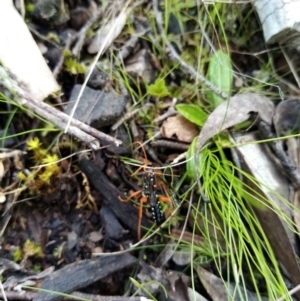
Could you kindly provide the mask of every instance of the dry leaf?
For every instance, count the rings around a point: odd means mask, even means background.
[[[251,113],[253,112],[258,113],[259,117],[268,124],[272,124],[272,119],[274,112],[274,105],[272,101],[266,97],[260,95],[255,93],[246,93],[244,94],[240,94],[233,96],[230,100],[223,103],[216,108],[209,116],[200,133],[196,148],[196,154],[195,158],[199,158],[199,153],[206,142],[211,138],[220,132],[228,128],[232,127],[241,123],[249,119]]]
[[[177,264],[179,266],[186,266],[190,264],[194,257],[194,251],[189,248],[191,247],[188,247],[184,248],[179,248],[175,251],[173,256],[172,258],[173,262]]]
[[[197,271],[198,276],[206,290],[213,300],[218,301],[225,301],[229,300],[240,301],[242,300],[255,301],[259,300],[268,301],[268,298],[260,296],[259,299],[256,294],[247,290],[242,286],[237,289],[235,285],[230,283],[224,284],[223,280],[222,280],[213,274],[202,268],[198,266]]]
[[[188,142],[192,142],[194,138],[198,135],[198,131],[195,125],[182,116],[180,115],[175,115],[177,116],[170,117],[165,121],[163,123],[161,129],[161,135],[166,138],[176,138],[180,141],[190,143]]]

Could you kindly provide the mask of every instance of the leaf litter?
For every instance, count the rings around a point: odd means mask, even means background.
[[[199,7],[180,8],[161,6],[155,0],[141,8],[127,4],[101,7],[97,1],[56,3],[45,11],[46,7],[37,1],[32,17],[28,14],[36,40],[43,45],[50,68],[56,70],[56,77],[63,93],[49,100],[50,106],[35,100],[41,97],[30,95],[15,82],[13,86],[20,98],[18,104],[9,101],[11,85],[3,84],[7,89],[1,97],[4,111],[23,105],[49,121],[43,131],[49,134],[40,137],[49,147],[41,159],[33,158],[31,153],[21,155],[23,166],[10,157],[3,167],[1,189],[11,187],[0,207],[3,215],[0,258],[6,260],[1,271],[7,289],[21,289],[31,274],[40,275],[37,271],[50,269],[50,275],[42,282],[42,288],[63,293],[70,293],[84,289],[88,292],[84,297],[89,299],[97,296],[122,295],[131,275],[130,294],[160,298],[166,294],[174,300],[204,300],[204,296],[213,300],[248,298],[252,300],[266,298],[259,295],[280,296],[286,293],[289,284],[281,282],[278,271],[273,271],[283,290],[276,290],[261,280],[259,292],[252,283],[254,279],[244,273],[241,278],[249,284],[249,288],[239,286],[234,265],[229,264],[238,259],[238,252],[232,250],[224,233],[229,229],[226,223],[226,211],[236,193],[248,205],[256,198],[265,205],[264,209],[258,206],[253,207],[286,278],[296,285],[299,281],[297,240],[293,237],[296,231],[280,212],[284,213],[298,225],[298,179],[294,168],[298,162],[294,152],[295,140],[288,139],[283,146],[270,142],[270,149],[250,149],[251,157],[231,129],[250,119],[252,127],[242,130],[247,132],[264,126],[265,136],[256,136],[249,142],[253,146],[257,140],[277,137],[272,131],[273,123],[279,137],[283,129],[290,128],[289,119],[281,110],[289,111],[291,105],[297,113],[295,101],[285,102],[275,108],[273,101],[257,92],[242,92],[230,97],[232,88],[238,90],[243,84],[234,87],[231,60],[245,73],[252,72],[251,67],[258,63],[256,58],[217,50],[208,64],[197,61],[192,54],[188,56],[191,63],[183,60],[200,42],[195,31],[193,8],[200,14]],[[204,211],[216,205],[205,217],[199,209],[199,197],[192,178],[198,163],[187,167],[187,174],[183,163],[172,168],[167,165],[177,156],[185,156],[174,145],[180,141],[191,143],[201,127],[195,152],[191,149],[186,153],[196,161],[207,142],[211,142],[203,159],[202,178],[211,178],[204,184],[205,190],[217,177],[220,182],[214,185],[216,194],[220,199],[221,177],[204,166],[214,159],[212,150],[220,160],[223,156],[215,150],[221,145],[227,157],[243,169],[234,175],[246,181],[237,185],[235,177],[228,177],[222,184],[231,183],[233,194],[228,188],[225,204],[213,196],[212,204],[207,204]],[[16,145],[30,139],[26,131],[45,121],[23,114],[21,119],[6,119],[7,124],[11,123],[9,130],[4,129],[4,143],[8,142],[5,132],[17,133],[20,140]],[[76,118],[70,123],[60,110],[71,98],[72,90],[76,84],[83,84],[77,96],[79,108],[67,113]],[[263,182],[257,194],[241,188],[252,186],[243,172],[248,169],[234,159],[234,152],[226,154],[230,141],[234,144],[240,161],[249,167],[248,173],[255,178],[254,190]],[[90,88],[101,90],[95,93],[109,95],[113,100],[106,105],[107,115],[101,115],[101,96],[97,100],[97,113],[93,97],[88,94]],[[143,245],[139,261],[139,277],[134,277],[138,248],[129,256],[140,225],[144,238],[136,244]],[[231,224],[234,241],[251,232],[245,218],[240,218],[241,224]],[[135,195],[148,193],[144,184],[152,169],[157,182],[145,203]],[[270,171],[266,179],[260,178],[259,167],[249,164],[258,161],[259,151],[267,155],[260,164]],[[20,268],[25,276],[14,285],[8,285],[8,278],[16,273],[15,262],[20,262]],[[58,295],[41,292],[26,297],[31,300],[56,300]],[[160,210],[165,213],[166,222],[160,225],[151,219],[151,210]],[[64,130],[67,126],[76,138],[65,139],[49,122]],[[283,171],[277,187],[270,189],[265,188],[272,179],[277,179],[276,168]],[[165,243],[170,247],[171,253],[156,267]],[[53,177],[42,163],[55,165],[59,173]],[[201,43],[205,52],[213,45],[208,35]],[[264,46],[262,37],[258,36],[261,43],[250,44],[254,53]],[[79,112],[87,113],[97,121],[86,125],[84,115]],[[287,195],[287,177],[294,188],[294,195]],[[235,41],[232,27],[226,31],[231,42]],[[65,64],[61,63],[71,54],[63,55],[70,50],[75,55]],[[132,194],[132,202],[121,202],[119,199]],[[168,227],[178,241],[168,240]],[[199,278],[185,271],[196,268]],[[199,80],[210,91],[203,91],[195,79]],[[286,198],[294,202],[294,208],[281,200]],[[248,269],[243,262],[237,269],[244,272]],[[111,147],[111,142],[120,145],[123,141],[124,148]],[[82,72],[86,65],[90,68],[84,79]],[[22,182],[17,176],[18,169],[23,171]],[[98,151],[89,156],[90,150],[86,145]],[[158,282],[156,286],[147,286],[149,281]],[[96,67],[98,75],[89,80]],[[151,7],[152,14],[148,17],[146,7]],[[251,240],[258,241],[257,236],[252,232]],[[230,138],[219,134],[227,130]],[[52,158],[58,158],[61,162],[48,162]],[[31,166],[36,166],[35,177],[31,171]],[[62,30],[69,30],[65,39]],[[97,53],[95,58],[90,57],[90,52]],[[100,284],[96,291],[90,286]],[[120,119],[120,111],[127,113]],[[183,15],[191,20],[185,23]],[[244,227],[239,233],[235,227]],[[21,190],[13,191],[20,184]],[[225,270],[213,273],[221,267]],[[249,85],[255,86],[255,79]],[[293,123],[293,130],[299,130]],[[50,12],[59,10],[57,15]],[[162,19],[162,11],[167,18]],[[50,35],[45,35],[44,27]],[[80,97],[85,93],[85,100]]]

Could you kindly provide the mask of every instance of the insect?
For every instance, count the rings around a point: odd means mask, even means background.
[[[159,196],[157,188],[156,179],[154,173],[152,169],[148,168],[143,177],[143,188],[142,193],[144,197],[148,200],[150,205],[153,219],[156,223],[161,224],[164,220],[163,214],[162,213],[161,206],[159,200]]]
[[[139,241],[141,237],[141,222],[143,211],[143,204],[149,203],[151,210],[153,220],[159,225],[163,223],[165,219],[164,213],[162,211],[161,202],[167,203],[173,206],[173,204],[176,200],[174,193],[170,190],[165,182],[153,168],[148,166],[149,162],[148,161],[146,166],[142,166],[133,174],[137,174],[142,168],[143,170],[142,174],[143,184],[142,189],[134,192],[128,197],[125,199],[119,198],[120,201],[126,202],[133,198],[139,197],[140,204],[139,208],[138,217],[138,226],[137,235]]]

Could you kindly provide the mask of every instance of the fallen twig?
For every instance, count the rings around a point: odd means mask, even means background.
[[[69,119],[68,115],[58,110],[43,102],[39,101],[35,99],[26,91],[18,85],[18,83],[13,80],[8,84],[3,81],[0,82],[9,89],[13,88],[13,90],[17,93],[19,97],[16,101],[23,106],[33,111],[50,122],[51,122],[60,128],[64,130]],[[123,142],[110,136],[91,127],[76,119],[72,119],[71,125],[69,128],[69,133],[82,141],[91,147],[91,148],[96,150],[100,148],[100,145],[98,139],[112,143],[118,146]],[[7,85],[12,85],[12,87]]]
[[[48,120],[54,124],[58,127],[64,130],[65,124],[59,117],[53,115],[25,99],[20,99],[22,100],[16,101],[18,102],[23,106],[30,110],[30,111],[34,112],[47,120]],[[100,143],[92,136],[75,127],[76,126],[70,126],[69,129],[69,133],[85,143],[86,144],[93,149],[96,150],[100,148]]]
[[[188,150],[189,146],[188,144],[179,142],[162,139],[160,140],[156,140],[151,142],[151,146],[154,147],[162,147],[172,149],[180,150],[184,151]]]

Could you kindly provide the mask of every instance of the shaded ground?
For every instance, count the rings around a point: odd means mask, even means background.
[[[27,151],[4,159],[2,187],[25,187],[19,194],[10,194],[0,206],[2,216],[1,229],[0,269],[9,299],[22,299],[21,294],[8,291],[21,283],[67,293],[82,290],[85,298],[97,300],[98,296],[121,296],[127,292],[130,297],[135,290],[129,276],[143,283],[151,280],[163,284],[171,300],[188,300],[188,287],[190,283],[190,254],[171,260],[175,240],[180,236],[188,210],[188,201],[197,204],[198,196],[192,192],[185,194],[192,185],[192,181],[182,176],[185,172],[185,164],[153,172],[156,183],[152,183],[150,167],[166,166],[186,150],[199,132],[199,127],[177,114],[174,107],[174,98],[181,104],[189,103],[201,105],[206,113],[213,110],[207,99],[205,86],[194,89],[195,82],[183,66],[168,56],[159,28],[151,2],[145,1],[127,13],[128,22],[123,24],[118,35],[111,34],[112,41],[93,72],[74,117],[124,142],[119,148],[101,140],[102,149],[91,152],[88,146],[73,137],[50,131],[44,135],[24,132],[43,127],[43,121],[19,111],[14,115],[5,114],[1,123],[3,134],[3,147]],[[199,63],[199,70],[206,75],[211,52],[210,41],[219,49],[225,49],[227,44],[234,71],[232,94],[244,89],[257,91],[257,79],[263,78],[268,59],[259,25],[250,5],[222,5],[206,9],[193,4],[173,10],[162,4],[159,8],[169,22],[166,33],[176,52],[194,67]],[[79,93],[92,60],[106,35],[98,31],[98,38],[90,39],[98,28],[109,27],[117,8],[112,5],[103,10],[104,4],[91,1],[48,1],[26,2],[26,21],[42,52],[62,89],[61,97],[48,99],[50,104],[69,114]],[[268,53],[274,57],[273,73],[267,72],[267,82],[279,81],[283,91],[290,89],[294,82],[289,73],[282,77],[286,64],[281,55],[274,50]],[[191,216],[182,237],[187,245],[191,244],[194,220]],[[29,293],[23,298],[38,300],[55,300],[57,295],[41,292],[37,295]],[[217,10],[221,17],[205,24],[207,29],[203,33],[198,18],[213,15]],[[163,288],[153,285],[147,289],[160,300],[165,299]],[[153,234],[131,253],[125,251],[147,234]],[[50,276],[44,281],[30,277],[48,269]],[[207,293],[197,279],[193,279],[196,291],[207,297]],[[161,230],[159,225],[171,215],[174,221]],[[1,109],[7,113],[11,110],[11,104],[2,101]],[[204,263],[204,267],[213,272],[217,270],[213,263]],[[271,95],[278,90],[270,85],[264,90]],[[204,238],[196,234],[193,238],[195,244],[202,242]],[[134,202],[121,202],[132,194]],[[49,171],[43,163],[57,166]],[[95,258],[96,254],[120,252]],[[154,84],[158,78],[163,79],[164,85]],[[171,214],[177,207],[176,203],[182,203],[175,215]],[[200,60],[199,44],[204,53]],[[210,39],[200,40],[205,33]],[[92,20],[86,30],[80,31]],[[11,286],[6,280],[11,276]],[[141,212],[140,202],[145,206]]]

